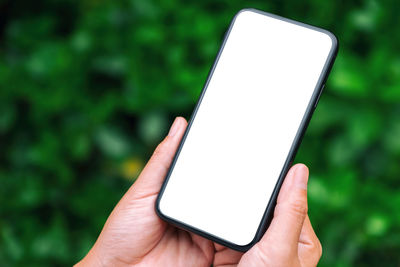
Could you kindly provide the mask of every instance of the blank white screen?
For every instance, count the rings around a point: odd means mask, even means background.
[[[331,38],[325,33],[263,15],[249,10],[238,13],[191,127],[172,172],[160,202],[160,210],[164,215],[238,245],[246,245],[253,240],[308,105],[322,70],[333,44]]]

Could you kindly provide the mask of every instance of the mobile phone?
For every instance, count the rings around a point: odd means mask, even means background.
[[[245,9],[238,12],[232,22],[206,82],[180,145],[156,201],[156,212],[164,220],[182,228],[239,251],[246,251],[259,241],[269,225],[281,185],[290,167],[309,121],[318,101],[327,77],[337,53],[338,42],[335,36],[326,30],[254,9]]]

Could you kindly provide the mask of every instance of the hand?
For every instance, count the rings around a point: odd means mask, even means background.
[[[86,256],[77,266],[204,266],[208,267],[212,264],[216,266],[229,265],[236,266],[316,266],[320,258],[322,250],[318,239],[314,232],[307,214],[307,192],[308,170],[305,165],[299,164],[292,167],[288,174],[280,191],[273,219],[269,228],[261,240],[244,254],[219,245],[199,236],[174,227],[161,220],[155,213],[155,201],[161,186],[187,125],[186,121],[182,118],[178,117],[174,122],[167,137],[160,144],[136,181],[119,202],[108,219],[97,241]]]

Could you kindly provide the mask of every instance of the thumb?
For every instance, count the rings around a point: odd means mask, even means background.
[[[276,244],[280,244],[285,245],[288,250],[295,250],[297,253],[297,246],[304,221],[307,215],[307,194],[308,168],[302,164],[297,164],[292,167],[287,175],[279,194],[274,214],[274,217],[268,230],[260,242],[260,246],[262,247],[264,243],[270,243],[272,241]]]
[[[135,196],[139,198],[145,196],[153,195],[154,194],[158,194],[162,183],[168,171],[183,135],[186,128],[187,124],[186,120],[182,117],[177,117],[174,121],[170,129],[167,137],[158,145],[153,154],[140,175],[132,188],[135,192]]]

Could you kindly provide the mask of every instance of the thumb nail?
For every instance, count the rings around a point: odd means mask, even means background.
[[[308,176],[308,169],[305,165],[301,164],[298,164],[296,167],[294,174],[294,185],[299,188],[307,190]]]

